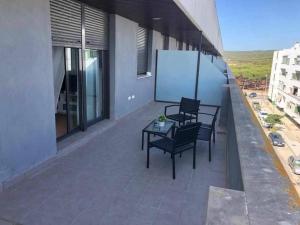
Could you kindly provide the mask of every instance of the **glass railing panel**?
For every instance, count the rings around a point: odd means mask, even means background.
[[[197,69],[197,63],[198,51],[180,51],[158,50],[157,66],[156,89],[156,101],[161,101],[180,102],[181,97],[194,98],[195,94],[196,73]]]

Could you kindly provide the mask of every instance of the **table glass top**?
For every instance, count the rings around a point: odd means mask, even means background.
[[[153,132],[157,133],[166,134],[170,131],[175,124],[175,122],[171,121],[166,121],[164,126],[159,126],[159,123],[157,119],[155,120],[153,120],[145,129],[144,127],[144,131],[149,132]]]

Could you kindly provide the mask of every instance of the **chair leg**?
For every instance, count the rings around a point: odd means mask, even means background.
[[[193,169],[197,168],[196,167],[196,144],[194,144],[193,153]]]
[[[213,141],[215,144],[215,129],[213,129]]]
[[[143,130],[142,135],[142,152],[144,149],[144,134],[145,132]]]
[[[177,178],[176,177],[175,172],[175,157],[176,156],[172,155],[172,165],[173,175],[173,179]]]
[[[150,145],[149,147],[150,139],[150,135],[148,132],[147,137],[147,168],[149,168],[149,161],[150,159],[149,160],[150,156]]]
[[[182,153],[180,153],[180,159],[182,157]]]
[[[148,145],[147,148],[147,168],[149,168],[149,162],[150,158],[149,160],[150,156],[150,149]]]
[[[209,162],[211,162],[211,139],[209,142]]]

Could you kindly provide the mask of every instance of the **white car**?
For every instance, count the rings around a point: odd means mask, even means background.
[[[291,156],[290,156],[288,160],[288,163],[292,170],[295,174],[300,175],[300,156],[295,156],[297,157]]]
[[[265,121],[265,119],[262,119],[262,126],[266,128],[272,128],[272,124]]]
[[[268,115],[269,114],[265,111],[260,111],[259,114],[259,118],[262,120],[266,119]]]

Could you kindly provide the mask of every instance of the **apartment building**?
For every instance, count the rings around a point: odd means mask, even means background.
[[[273,61],[268,94],[269,99],[276,104],[277,107],[281,109],[291,118],[297,123],[300,124],[300,44],[296,43],[292,48],[274,52]]]

